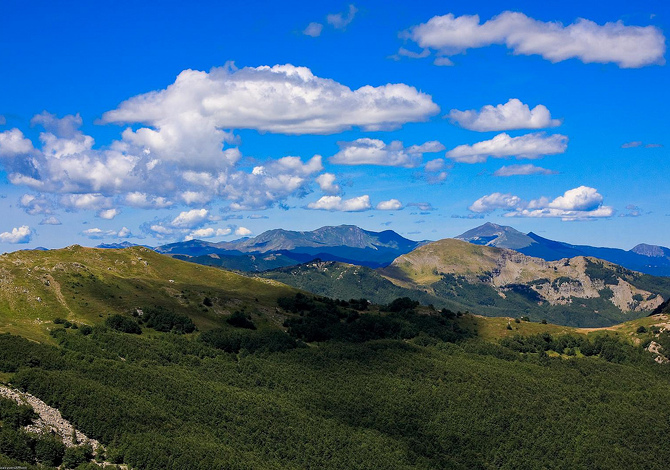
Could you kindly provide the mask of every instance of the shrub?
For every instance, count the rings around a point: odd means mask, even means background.
[[[65,447],[63,443],[54,437],[49,436],[37,440],[35,444],[35,459],[44,465],[57,467],[62,463],[65,452]]]
[[[141,334],[141,328],[137,322],[129,318],[125,317],[121,315],[116,314],[111,316],[106,319],[105,324],[109,327],[115,330],[126,333],[137,334]]]
[[[80,334],[84,335],[88,335],[92,333],[92,327],[88,325],[82,325],[79,329]]]
[[[15,429],[32,423],[32,422],[37,416],[32,407],[28,405],[20,405],[8,398],[0,397],[0,420],[4,424],[9,426]]]
[[[388,305],[384,307],[384,311],[393,312],[410,311],[414,309],[419,306],[419,302],[413,300],[408,297],[402,297],[394,300]]]
[[[190,333],[196,330],[195,325],[191,319],[185,315],[160,307],[150,307],[143,310],[144,313],[139,321],[149,328],[163,332]]]
[[[93,457],[91,445],[85,445],[81,446],[70,447],[65,450],[62,462],[64,467],[69,468],[75,468],[80,465],[90,460]]]
[[[232,326],[239,328],[243,328],[253,330],[257,329],[252,321],[241,311],[236,311],[225,321]]]

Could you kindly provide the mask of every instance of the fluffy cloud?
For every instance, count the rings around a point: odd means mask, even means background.
[[[379,139],[361,138],[351,142],[338,142],[341,150],[328,160],[332,163],[347,165],[374,165],[404,167],[410,168],[421,165],[424,153],[438,152],[445,149],[442,144],[436,141],[427,142],[421,145],[415,145],[405,148],[401,141],[393,141],[388,145]]]
[[[110,220],[116,217],[121,211],[117,208],[112,208],[110,209],[102,210],[98,212],[97,216],[103,219]]]
[[[209,227],[211,228],[207,228],[197,229],[192,231],[183,239],[186,241],[197,239],[202,239],[209,238],[226,236],[232,233],[232,228],[219,228],[217,229]]]
[[[389,199],[391,200],[383,201],[377,204],[376,209],[379,210],[399,210],[403,207],[401,202],[397,199]]]
[[[583,220],[597,218],[611,217],[614,213],[613,207],[603,205],[603,196],[599,194],[595,188],[580,185],[580,187],[568,190],[561,196],[551,199],[544,197],[527,202],[517,196],[510,194],[494,193],[483,197],[474,202],[468,209],[476,213],[488,213],[500,208],[507,211],[503,216],[508,217],[553,218],[560,218],[564,220]]]
[[[343,13],[336,13],[327,15],[327,23],[331,25],[337,29],[343,29],[350,24],[353,20],[358,10],[353,4],[350,4],[346,15]]]
[[[113,230],[103,230],[99,228],[93,228],[85,230],[82,233],[89,238],[93,239],[114,238],[121,239],[125,239],[133,237],[132,233],[128,228],[124,226],[119,231]]]
[[[52,201],[44,197],[40,197],[30,194],[24,194],[19,201],[19,206],[24,209],[25,212],[31,215],[44,214],[51,214],[53,210],[53,206]]]
[[[209,213],[208,209],[192,209],[194,210],[186,211],[182,212],[169,223],[173,228],[182,229],[189,229],[194,228],[201,225],[207,221]]]
[[[240,227],[242,226],[235,228],[235,235],[240,236],[248,236],[252,234],[253,232],[247,228],[245,227]]]
[[[24,136],[24,134],[17,128],[0,133],[0,157],[14,157],[20,155],[26,155],[32,153],[34,149],[32,142]]]
[[[323,196],[317,201],[307,205],[308,209],[349,212],[353,212],[369,210],[371,207],[370,199],[368,195],[364,195],[362,196],[356,197],[349,199],[343,199],[339,196]]]
[[[331,173],[323,173],[317,177],[315,181],[316,181],[322,191],[329,194],[335,194],[339,193],[341,189],[339,185],[335,184],[336,176]]]
[[[109,197],[104,196],[98,193],[87,193],[85,194],[73,194],[65,195],[60,198],[60,203],[67,208],[78,210],[98,210],[110,208],[114,201]]]
[[[169,207],[173,205],[173,202],[163,197],[159,197],[151,196],[145,193],[134,191],[125,195],[124,202],[127,205],[133,207],[147,209],[160,209]]]
[[[323,24],[316,22],[312,22],[303,30],[303,34],[312,37],[316,37],[320,36],[323,28]]]
[[[434,172],[442,170],[445,166],[445,162],[443,159],[439,158],[430,161],[426,163],[425,168],[424,166],[425,171],[432,172]]]
[[[477,131],[496,131],[522,129],[538,129],[557,126],[561,124],[560,120],[551,118],[549,110],[543,105],[538,105],[531,109],[528,105],[517,99],[511,99],[506,103],[495,106],[489,105],[482,107],[479,111],[475,110],[460,111],[455,109],[451,110],[448,116],[452,122],[466,129]]]
[[[424,167],[424,173],[420,176],[423,178],[430,184],[438,184],[443,182],[447,178],[448,174],[446,171],[443,171],[447,166],[444,159],[438,158],[427,162]]]
[[[482,24],[478,15],[465,15],[456,17],[452,14],[432,17],[428,22],[412,27],[405,35],[421,47],[436,50],[440,56],[450,56],[474,48],[485,47],[496,44],[504,44],[517,55],[539,55],[554,63],[575,57],[585,63],[614,63],[623,68],[635,68],[653,64],[664,64],[665,38],[659,27],[626,26],[620,21],[599,25],[589,20],[581,18],[567,26],[557,22],[542,22],[529,17],[522,13],[506,11]]]
[[[496,192],[489,195],[484,196],[477,200],[470,206],[467,208],[471,211],[479,213],[487,212],[491,212],[497,209],[514,209],[524,204],[521,198],[508,193],[506,194]]]
[[[506,177],[510,176],[523,175],[534,175],[532,174],[551,175],[558,173],[555,171],[540,167],[530,164],[524,164],[522,165],[512,165],[504,166],[494,172],[494,176]]]
[[[457,162],[468,163],[478,163],[485,162],[488,157],[503,158],[514,156],[517,158],[534,159],[547,155],[558,154],[566,152],[568,137],[559,134],[547,135],[540,133],[533,133],[516,137],[512,137],[505,133],[501,133],[490,140],[479,142],[472,145],[461,145],[447,152],[445,156]]]
[[[19,155],[14,155],[23,145],[21,139],[7,138],[12,142],[4,164],[10,180],[14,185],[24,185],[41,193],[61,193],[60,204],[69,210],[104,210],[121,205],[143,208],[165,208],[174,205],[176,201],[201,205],[214,199],[229,200],[231,209],[264,209],[290,196],[301,197],[308,193],[314,176],[323,170],[322,158],[317,155],[306,161],[293,156],[267,160],[251,171],[239,169],[237,162],[239,158],[221,159],[217,168],[196,168],[188,164],[182,165],[177,161],[160,159],[149,149],[137,147],[123,140],[114,142],[105,150],[93,150],[93,139],[76,129],[81,120],[76,115],[62,118],[63,123],[51,115],[44,113],[32,121],[48,127],[41,135],[42,149],[34,149],[31,144],[22,149],[30,152]],[[222,155],[233,151],[239,154],[238,149],[227,149]],[[7,137],[9,132],[0,134]]]
[[[131,139],[133,134],[146,145],[159,144],[169,148],[169,136],[181,134],[184,127],[194,136],[216,135],[215,129],[251,129],[288,134],[332,134],[357,126],[369,130],[396,128],[407,122],[423,121],[440,110],[429,96],[403,84],[389,84],[377,87],[367,86],[354,90],[332,80],[317,77],[307,68],[288,65],[235,69],[231,67],[214,68],[209,72],[186,70],[180,73],[175,82],[166,89],[137,96],[122,103],[118,108],[103,114],[102,123],[114,123],[147,124],[156,129],[125,130],[124,138]],[[219,154],[223,135],[216,142],[210,140],[208,148],[191,149],[192,154]],[[192,145],[198,145],[197,139],[188,139]]]
[[[4,232],[0,233],[0,242],[4,243],[17,244],[29,243],[32,237],[33,233],[29,226],[25,225],[17,228],[13,228],[10,232]]]

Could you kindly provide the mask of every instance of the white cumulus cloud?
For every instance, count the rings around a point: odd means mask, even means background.
[[[108,208],[113,204],[113,200],[110,198],[98,193],[87,193],[85,194],[70,194],[62,196],[60,200],[60,203],[67,208],[81,210],[99,210]]]
[[[18,129],[14,128],[0,133],[0,157],[14,157],[20,155],[24,155],[32,153],[34,149],[32,142],[24,136],[24,134]]]
[[[240,226],[235,229],[235,235],[240,236],[248,236],[252,234],[253,232],[247,228],[245,227]]]
[[[51,214],[53,211],[53,204],[51,200],[45,197],[38,196],[31,194],[24,194],[19,200],[19,206],[24,209],[25,212],[31,215],[44,214]]]
[[[542,133],[532,133],[516,137],[512,137],[505,133],[500,133],[490,140],[479,142],[472,145],[460,145],[446,153],[447,157],[457,162],[466,163],[480,163],[486,161],[488,157],[499,158],[515,157],[521,159],[535,159],[543,156],[564,153],[567,147],[568,138],[560,134],[546,135]]]
[[[133,236],[131,232],[128,228],[124,226],[119,230],[105,230],[98,228],[93,228],[85,230],[82,233],[89,238],[94,239],[112,238],[123,239],[131,238]]]
[[[24,225],[17,228],[13,228],[10,232],[4,232],[0,233],[0,242],[14,244],[21,244],[30,242],[33,232],[28,225]]]
[[[209,212],[207,209],[195,209],[191,210],[182,212],[170,222],[170,225],[175,228],[194,228],[198,226],[203,224],[207,220]]]
[[[340,186],[335,183],[336,177],[333,173],[323,173],[317,177],[315,181],[316,181],[322,191],[329,194],[338,194],[341,190]]]
[[[386,201],[382,201],[376,205],[376,209],[379,210],[399,210],[403,208],[403,206],[401,202],[397,199],[391,199]]]
[[[481,24],[479,15],[464,15],[456,17],[452,14],[432,17],[428,22],[413,27],[405,35],[421,47],[435,50],[441,56],[451,56],[471,48],[479,48],[497,44],[504,44],[517,55],[539,55],[553,63],[576,58],[585,63],[614,63],[623,68],[636,68],[654,64],[664,64],[665,38],[661,30],[653,26],[626,26],[622,21],[610,22],[600,25],[590,20],[581,18],[566,26],[559,22],[545,22],[533,19],[520,12],[506,11]]]
[[[317,201],[307,205],[308,209],[349,212],[353,212],[369,210],[371,207],[370,199],[368,195],[361,196],[348,199],[344,199],[339,196],[323,196]]]
[[[103,219],[110,220],[115,218],[121,211],[117,208],[112,208],[110,209],[102,210],[98,212],[97,216]]]
[[[195,239],[203,239],[207,238],[220,237],[228,235],[232,233],[232,228],[214,228],[211,227],[207,228],[203,228],[194,230],[189,233],[183,240],[188,241]]]
[[[396,128],[407,122],[423,121],[440,110],[429,96],[405,84],[391,84],[375,87],[369,85],[353,90],[333,80],[317,77],[307,68],[288,64],[237,69],[230,67],[213,68],[210,72],[186,70],[180,73],[175,82],[166,89],[137,96],[122,103],[118,108],[103,114],[102,123],[145,123],[156,129],[141,128],[137,131],[127,130],[124,137],[131,140],[133,134],[148,146],[154,143],[168,144],[167,138],[185,128],[193,133],[193,137],[203,133],[215,134],[214,129],[250,129],[288,134],[332,134],[357,126],[367,130]],[[221,135],[216,148],[209,148],[206,152],[220,154]]]
[[[469,110],[463,111],[452,109],[448,115],[451,121],[466,129],[477,131],[497,131],[521,129],[539,129],[557,126],[561,124],[560,120],[551,118],[551,114],[547,107],[541,104],[531,108],[518,99],[512,98],[506,103],[495,106],[487,105],[478,110]]]
[[[497,209],[514,209],[524,204],[521,198],[508,193],[506,194],[496,192],[489,195],[484,196],[475,201],[468,209],[471,211],[479,213],[491,212]]]
[[[552,199],[544,197],[527,201],[515,195],[509,194],[495,193],[484,196],[476,201],[469,207],[470,211],[477,213],[485,213],[500,209],[506,211],[504,217],[553,218],[560,218],[567,221],[574,220],[582,220],[611,217],[614,213],[614,208],[604,205],[604,198],[595,188],[581,186],[567,191],[562,195]]]
[[[423,154],[442,151],[446,148],[440,143],[436,141],[427,142],[421,145],[414,145],[406,148],[401,141],[392,141],[389,145],[378,139],[361,138],[351,142],[338,142],[341,150],[329,159],[331,163],[347,165],[373,165],[404,167],[411,168],[422,164]]]

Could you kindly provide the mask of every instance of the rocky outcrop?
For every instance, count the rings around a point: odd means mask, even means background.
[[[72,426],[67,420],[63,418],[59,410],[48,405],[38,398],[26,393],[10,388],[6,386],[0,385],[0,395],[13,400],[20,404],[29,404],[39,416],[31,425],[26,426],[26,431],[42,434],[55,434],[59,436],[66,447],[89,444],[94,449],[102,447],[98,441],[90,438]]]

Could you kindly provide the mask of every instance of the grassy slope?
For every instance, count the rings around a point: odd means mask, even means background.
[[[441,279],[441,272],[456,272],[467,275],[476,275],[491,271],[495,268],[499,250],[490,247],[474,245],[456,239],[444,239],[420,247],[413,251],[398,258],[389,267],[379,270],[387,278],[400,284],[405,283],[427,286]]]
[[[93,249],[74,246],[60,250],[16,252],[0,256],[0,331],[15,333],[34,340],[49,340],[47,329],[54,318],[59,317],[78,323],[93,324],[101,322],[107,315],[117,313],[132,313],[137,307],[162,306],[189,315],[201,330],[218,325],[221,316],[244,306],[250,311],[266,314],[266,318],[271,317],[278,297],[292,294],[293,289],[269,280],[252,279],[225,271],[176,260],[141,247],[118,250]],[[214,304],[207,309],[203,304],[204,297],[209,297]]]

